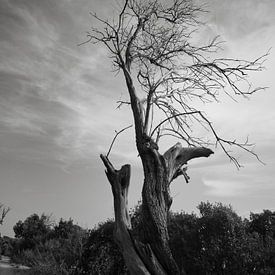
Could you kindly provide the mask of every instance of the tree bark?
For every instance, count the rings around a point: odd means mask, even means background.
[[[164,275],[166,274],[153,252],[149,244],[145,245],[134,239],[131,233],[132,226],[128,210],[128,192],[130,181],[130,165],[127,164],[122,166],[120,170],[116,170],[106,156],[100,155],[101,158],[106,168],[106,174],[111,186],[114,199],[115,225],[114,236],[123,254],[125,262],[130,274],[137,275],[146,275],[155,274]]]
[[[201,147],[187,148],[183,148],[180,143],[178,143],[172,147],[162,156],[158,151],[157,145],[151,140],[144,142],[143,147],[139,146],[139,147],[144,149],[139,151],[143,165],[145,178],[142,193],[143,226],[144,226],[145,239],[150,245],[159,262],[167,274],[185,274],[184,270],[180,271],[172,255],[169,245],[169,238],[167,224],[167,219],[169,210],[172,203],[172,199],[170,195],[170,183],[178,176],[182,174],[187,178],[188,176],[182,166],[192,159],[199,157],[207,157],[213,153],[210,149]]]
[[[167,224],[167,219],[168,213],[172,200],[169,194],[168,179],[164,160],[157,150],[153,150],[142,156],[143,165],[145,178],[142,193],[142,211],[144,235],[147,243],[149,243],[158,260],[167,274],[179,274],[179,270],[173,258],[168,242],[169,240]]]

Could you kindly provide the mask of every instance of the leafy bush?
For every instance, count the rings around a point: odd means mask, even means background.
[[[55,225],[50,221],[49,217],[44,214],[40,217],[34,213],[23,222],[19,221],[14,227],[15,235],[17,238],[15,244],[14,242],[12,257],[13,261],[22,264],[32,267],[34,274],[81,274],[80,263],[79,265],[83,252],[83,248],[88,236],[88,232],[77,225],[73,224],[72,220],[65,221],[61,219],[57,225]]]
[[[191,275],[222,274],[228,275],[249,274],[275,274],[275,212],[266,210],[258,214],[251,213],[249,220],[240,218],[231,207],[218,203],[212,204],[208,202],[199,204],[200,215],[183,213],[169,213],[168,227],[170,238],[170,246],[175,259],[180,269]],[[113,237],[114,221],[110,220],[101,223],[89,232],[74,224],[72,220],[65,221],[61,219],[57,225],[52,224],[47,216],[39,216],[34,214],[22,222],[18,222],[15,227],[17,238],[9,242],[13,259],[20,263],[33,267],[34,274],[62,274],[69,275],[92,274],[127,274],[127,270],[121,253]],[[141,241],[143,236],[142,215],[142,209],[140,203],[131,212],[131,216],[133,229],[132,234],[139,237]]]
[[[122,255],[119,249],[114,240],[113,235],[114,225],[114,221],[108,220],[105,222],[100,224],[94,229],[90,230],[89,237],[85,245],[85,249],[82,258],[81,267],[83,270],[83,274],[95,274],[93,275],[102,274],[114,274],[112,275],[126,274],[126,269]]]
[[[168,227],[170,238],[170,246],[174,257],[180,269],[185,271],[189,274],[253,274],[275,274],[274,270],[274,253],[275,249],[274,242],[274,237],[275,227],[268,222],[269,226],[267,231],[269,238],[267,243],[263,242],[263,230],[259,232],[259,226],[255,227],[255,224],[267,224],[254,219],[262,219],[262,214],[251,214],[251,220],[244,220],[235,213],[231,206],[227,206],[220,203],[211,204],[207,202],[199,204],[200,215],[182,213],[170,213],[169,218]],[[90,231],[90,234],[82,260],[82,266],[87,274],[125,274],[126,270],[124,264],[121,254],[113,239],[113,233],[114,221],[107,221],[100,224],[94,229]],[[141,213],[142,209],[139,203],[131,212],[133,230],[132,234],[139,237],[142,241],[142,217]],[[265,220],[270,220],[270,215],[265,215]]]
[[[254,226],[256,222],[254,218],[262,218],[262,214],[251,214],[251,220],[243,220],[234,212],[231,206],[225,206],[220,203],[212,204],[208,202],[202,203],[198,206],[200,213],[199,217],[193,214],[179,213],[170,213],[170,220],[168,226],[170,238],[170,244],[174,257],[180,268],[184,268],[188,274],[275,274],[274,255],[275,255],[274,228],[270,225],[267,231],[255,230]],[[264,238],[264,232],[268,232],[269,239]],[[259,224],[267,224],[262,222]]]

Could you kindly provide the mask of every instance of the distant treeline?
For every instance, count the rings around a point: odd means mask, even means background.
[[[187,273],[196,275],[205,274],[250,274],[275,274],[275,212],[267,210],[257,214],[251,212],[250,219],[243,219],[234,212],[231,206],[227,206],[220,203],[211,204],[202,202],[198,207],[200,214],[170,213],[169,222],[170,246],[175,259],[180,268],[184,268]],[[2,237],[0,241],[0,246],[3,254],[11,257],[13,262],[31,266],[34,274],[72,274],[76,275],[85,274],[128,274],[121,254],[113,238],[114,221],[108,220],[97,225],[94,229],[86,230],[75,224],[71,219],[66,221],[62,219],[57,223],[52,222],[49,216],[33,214],[24,221],[18,221],[14,227],[15,238]],[[139,205],[131,212],[133,229],[132,233],[136,236],[142,236],[141,206]]]

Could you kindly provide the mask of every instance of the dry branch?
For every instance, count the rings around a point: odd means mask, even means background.
[[[117,132],[115,129],[115,133],[116,133],[112,141],[106,156],[108,158],[109,155],[111,151],[113,145],[118,135],[124,131],[130,128],[131,127],[133,126],[131,125],[129,126],[128,126]]]
[[[188,169],[182,166],[186,165],[189,160],[196,158],[204,157],[208,157],[215,152],[211,151],[213,150],[203,147],[193,147],[183,148],[181,144],[177,143],[172,147],[165,152],[163,156],[165,160],[168,172],[169,183],[170,183],[176,178],[181,175],[183,175],[187,183],[189,179],[189,178],[187,174],[186,173],[186,169]]]

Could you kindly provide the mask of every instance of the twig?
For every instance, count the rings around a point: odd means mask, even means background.
[[[152,137],[156,130],[163,124],[167,121],[168,121],[179,116],[188,115],[197,114],[195,113],[200,113],[200,111],[191,111],[193,112],[188,112],[180,113],[173,115],[165,119],[158,124],[153,130],[150,136],[151,137]]]
[[[116,133],[111,143],[110,147],[106,156],[108,159],[108,157],[110,153],[114,143],[118,135],[127,129],[128,129],[134,125],[129,125],[131,126],[128,126],[117,132],[115,129],[115,133]]]
[[[119,104],[116,109],[120,109],[120,108],[123,104],[130,105],[131,103],[127,101],[126,101],[118,100],[120,101],[115,102]]]

